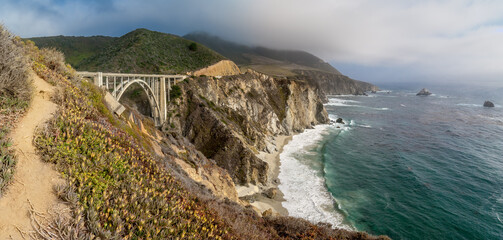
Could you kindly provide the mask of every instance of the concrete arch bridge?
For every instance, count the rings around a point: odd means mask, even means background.
[[[170,100],[170,95],[171,87],[188,77],[184,75],[167,75],[145,74],[104,73],[100,72],[77,72],[78,76],[93,79],[94,84],[107,90],[108,93],[106,97],[112,97],[117,101],[117,109],[113,111],[119,114],[124,111],[124,107],[118,103],[122,96],[129,87],[135,83],[141,86],[148,96],[148,100],[152,110],[152,116],[157,127],[161,125],[167,120],[167,104]]]

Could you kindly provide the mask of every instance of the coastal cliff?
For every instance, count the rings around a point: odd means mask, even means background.
[[[250,183],[255,184],[266,184],[268,180],[268,164],[256,156],[260,152],[275,152],[274,137],[278,135],[289,135],[303,130],[319,123],[327,123],[329,119],[320,99],[312,85],[308,83],[291,80],[283,78],[278,79],[252,71],[244,74],[220,78],[206,77],[191,78],[187,82],[180,84],[182,95],[170,104],[170,117],[162,129],[168,132],[185,137],[200,151],[208,158],[212,159],[221,167],[227,170],[236,184],[243,185]]]
[[[380,89],[376,86],[369,83],[352,79],[344,75],[325,72],[313,70],[296,70],[295,72],[297,73],[312,84],[318,87],[321,91],[322,97],[325,97],[325,95],[362,95],[369,91],[376,91]]]

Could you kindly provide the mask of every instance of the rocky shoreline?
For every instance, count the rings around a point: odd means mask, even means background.
[[[264,185],[259,187],[255,185],[249,184],[249,186],[236,186],[239,198],[250,202],[250,205],[254,206],[256,211],[263,215],[272,214],[278,214],[284,216],[288,216],[288,210],[282,206],[282,202],[284,202],[283,194],[278,187],[280,183],[279,179],[278,179],[280,163],[280,155],[283,150],[283,147],[292,139],[292,135],[279,135],[275,137],[275,142],[276,150],[271,153],[261,152],[258,155],[259,158],[268,163],[269,167],[268,176],[269,181]]]

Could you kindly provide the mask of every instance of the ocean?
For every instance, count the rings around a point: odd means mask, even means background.
[[[408,90],[381,91],[367,96],[332,96],[325,106],[331,119],[342,118],[346,124],[320,125],[294,136],[280,155],[281,162],[279,178],[281,182],[279,189],[286,195],[283,205],[292,216],[302,217],[314,222],[324,221],[340,228],[362,231],[377,235],[387,235],[394,239],[503,239],[503,106],[503,98],[495,91],[467,89],[457,90],[432,89],[433,95],[424,97],[414,95],[420,89]],[[493,108],[483,108],[482,103],[490,97],[497,105]]]

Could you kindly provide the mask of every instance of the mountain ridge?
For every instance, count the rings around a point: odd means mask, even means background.
[[[216,51],[240,65],[251,65],[256,64],[258,60],[253,58],[253,56],[259,56],[273,60],[305,67],[316,69],[327,72],[337,74],[341,74],[339,71],[328,63],[308,52],[297,50],[280,50],[259,46],[252,47],[237,43],[225,40],[217,36],[215,36],[202,32],[193,32],[183,36],[184,38],[198,42]]]
[[[326,99],[326,95],[334,95],[349,94],[362,95],[369,91],[378,90],[378,87],[366,82],[352,79],[344,75],[334,67],[328,63],[312,54],[304,51],[290,50],[277,50],[258,46],[252,47],[228,41],[216,36],[201,32],[193,32],[183,37],[200,43],[218,52],[224,56],[235,62],[243,69],[251,69],[268,75],[293,78],[302,81],[306,81],[318,88],[318,92],[321,97]]]

